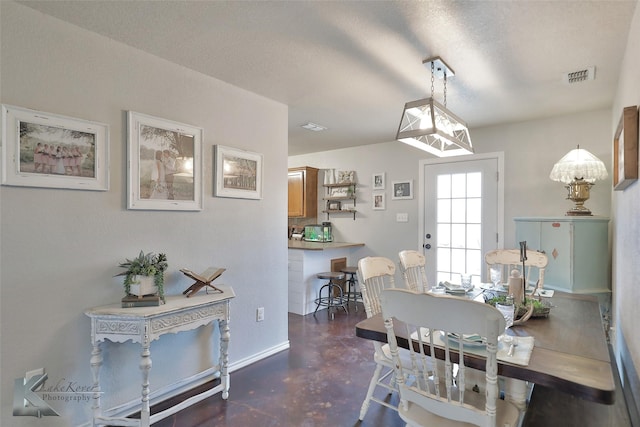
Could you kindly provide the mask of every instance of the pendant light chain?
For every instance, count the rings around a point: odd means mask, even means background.
[[[434,96],[434,63],[432,60],[431,65],[431,97],[433,100]]]
[[[444,93],[444,102],[443,102],[445,109],[447,105],[447,73],[445,68],[444,73],[444,89],[443,87]]]

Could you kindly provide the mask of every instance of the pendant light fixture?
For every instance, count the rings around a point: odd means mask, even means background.
[[[447,78],[454,75],[453,70],[439,57],[424,59],[423,63],[431,67],[431,97],[406,103],[403,112],[399,128],[396,136],[397,140],[425,151],[439,157],[448,157],[474,153],[466,123],[452,112],[448,110],[446,105],[447,85]],[[444,90],[443,105],[434,99],[434,82],[436,76],[443,80]]]

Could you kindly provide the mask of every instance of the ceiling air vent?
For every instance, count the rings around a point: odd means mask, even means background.
[[[564,73],[563,76],[563,82],[567,84],[572,84],[595,79],[595,67],[586,67],[585,69]]]

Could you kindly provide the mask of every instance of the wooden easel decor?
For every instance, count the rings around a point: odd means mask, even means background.
[[[211,287],[214,291],[222,293],[223,291],[210,283],[220,276],[226,269],[224,268],[211,267],[200,274],[194,273],[193,271],[186,269],[180,269],[181,273],[197,281],[182,293],[188,297],[189,297],[197,292],[204,287]]]

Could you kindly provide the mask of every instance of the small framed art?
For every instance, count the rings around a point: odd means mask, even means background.
[[[406,181],[392,181],[392,199],[395,200],[409,199],[413,199],[413,180],[408,180]]]
[[[130,111],[128,115],[128,154],[129,158],[128,185],[128,209],[139,210],[165,210],[198,211],[203,209],[202,161],[202,147],[203,129],[194,126]]]
[[[384,190],[385,188],[385,174],[384,172],[382,173],[374,173],[372,177],[372,189],[375,190]]]
[[[215,145],[215,196],[222,197],[252,199],[262,199],[262,164],[263,158],[262,154],[237,149],[220,145]]]
[[[614,155],[613,176],[613,185],[615,191],[623,191],[632,183],[638,179],[638,106],[624,107],[624,109],[614,137],[613,146]]]
[[[2,185],[105,191],[109,189],[109,166],[108,161],[109,127],[105,124],[17,107],[2,104]]]
[[[372,203],[373,201],[372,208],[374,210],[385,210],[386,208],[386,200],[385,193],[381,192],[383,193],[373,193],[372,198]]]

